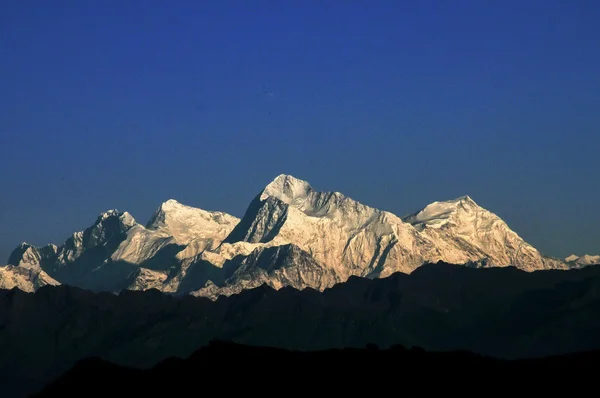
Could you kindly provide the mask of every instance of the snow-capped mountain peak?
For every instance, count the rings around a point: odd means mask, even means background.
[[[117,217],[121,215],[121,213],[119,210],[115,209],[111,209],[101,213],[98,217],[98,220],[95,222],[97,223],[107,219],[111,217],[117,216]]]
[[[316,191],[308,182],[289,175],[282,174],[277,177],[269,184],[265,188],[255,200],[264,203],[273,198],[292,208],[296,209],[308,216],[313,217],[319,217],[336,218],[340,220],[343,218],[350,218],[346,222],[352,222],[356,216],[360,218],[378,210],[362,204],[346,196],[339,192],[334,192],[328,191],[324,192]],[[279,206],[272,202],[269,202],[270,206]]]
[[[175,199],[171,198],[161,204],[161,207],[166,208],[164,207],[169,207],[173,206],[174,207],[181,206],[185,206],[179,202]]]
[[[20,266],[7,265],[5,266],[0,266],[0,289],[8,289],[17,288],[23,291],[29,292],[33,292],[45,285],[58,285],[61,283],[50,277],[47,273],[40,269],[28,268]]]
[[[96,246],[100,244],[105,244],[109,241],[113,241],[118,240],[120,235],[132,228],[138,225],[134,218],[127,212],[124,212],[114,209],[101,213],[92,227],[83,232],[82,237],[81,235],[83,245],[87,248]]]
[[[580,266],[585,266],[589,265],[600,264],[600,255],[588,255],[578,256],[573,254],[564,259],[567,263],[574,264],[579,267]]]
[[[123,212],[116,209],[112,209],[101,213],[96,220],[93,227],[99,229],[110,228],[114,228],[116,227],[122,231],[124,231],[138,224],[131,214],[125,211]]]
[[[52,244],[42,247],[36,247],[23,241],[11,254],[7,263],[27,269],[41,269],[41,265],[45,259],[55,256],[58,250],[57,246]]]
[[[118,218],[121,224],[126,227],[130,227],[136,224],[135,220],[131,214],[127,212],[122,212],[116,209],[111,209],[100,214],[97,219],[95,223],[96,225],[100,224],[105,221],[112,218]]]
[[[463,196],[452,200],[444,201],[436,201],[428,205],[417,213],[404,217],[404,221],[420,228],[426,227],[435,228],[439,228],[446,224],[454,218],[467,217],[476,212],[485,212],[491,214],[486,210],[477,205],[469,196]]]
[[[267,185],[260,196],[260,200],[264,200],[269,197],[274,197],[287,204],[306,199],[309,194],[314,191],[310,184],[307,182],[296,178],[290,175],[281,174],[275,178],[272,182]]]
[[[180,244],[186,245],[194,240],[199,239],[215,238],[224,239],[234,226],[239,222],[238,218],[219,211],[209,211],[185,205],[173,199],[169,199],[158,208],[147,225],[147,229],[158,231],[173,237]]]
[[[500,217],[475,203],[468,195],[448,201],[434,202],[417,213],[404,217],[404,221],[411,224],[420,232],[421,236],[426,237],[435,243],[443,257],[443,261],[454,263],[477,262],[483,264],[496,266],[513,265],[525,270],[531,271],[539,269],[558,268],[565,268],[566,264],[562,261],[544,256],[526,242],[503,221]]]

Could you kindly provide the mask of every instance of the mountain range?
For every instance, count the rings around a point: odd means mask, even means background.
[[[526,242],[496,215],[480,206],[468,196],[432,203],[415,213],[401,217],[360,203],[337,192],[318,192],[307,182],[288,175],[279,175],[252,200],[241,220],[223,212],[202,210],[184,205],[172,199],[161,204],[146,225],[139,224],[128,212],[112,210],[102,213],[90,227],[69,237],[61,246],[49,245],[39,248],[24,242],[12,252],[5,267],[0,267],[0,287],[34,291],[45,285],[67,284],[95,291],[147,290],[156,289],[168,293],[191,294],[215,299],[221,295],[230,295],[265,284],[275,289],[290,286],[300,290],[310,288],[321,291],[354,276],[380,278],[399,272],[409,274],[425,263],[443,262],[474,267],[501,267],[511,265],[526,271],[577,268],[600,262],[600,256],[571,256],[563,260],[546,256]]]

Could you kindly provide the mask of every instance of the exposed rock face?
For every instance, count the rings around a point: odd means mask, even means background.
[[[30,269],[41,269],[41,265],[56,255],[58,250],[57,246],[51,244],[43,247],[38,248],[24,242],[12,252],[7,263],[20,267]]]
[[[0,289],[10,289],[17,288],[26,292],[33,292],[42,286],[51,285],[60,285],[57,281],[52,278],[45,272],[40,269],[22,267],[18,266],[6,265],[8,266],[0,266]]]
[[[265,284],[277,290],[283,287],[289,286],[301,290],[308,288],[316,289],[321,291],[342,281],[334,270],[318,262],[307,252],[292,244],[278,246],[262,246],[255,249],[247,256],[240,256],[228,262],[224,271],[227,276],[228,268],[233,270],[233,274],[225,279],[222,287],[216,286],[212,281],[208,281],[205,287],[192,294],[199,296],[205,296],[215,300],[219,295],[230,295]]]

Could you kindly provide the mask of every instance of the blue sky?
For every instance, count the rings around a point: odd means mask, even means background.
[[[548,255],[600,253],[600,50],[600,3],[593,1],[293,1],[98,1],[4,1],[0,7],[0,159],[0,263],[20,241],[60,243],[74,231],[90,226],[100,212],[112,208],[128,210],[143,223],[160,203],[170,198],[205,209],[220,209],[241,217],[252,197],[279,173],[288,173],[307,180],[317,189],[339,191],[369,205],[404,215],[435,201],[466,195],[503,218],[521,236]]]

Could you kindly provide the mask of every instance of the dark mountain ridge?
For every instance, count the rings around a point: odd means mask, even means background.
[[[259,394],[263,396],[279,396],[288,391],[304,395],[312,395],[317,391],[321,394],[388,394],[392,391],[401,396],[432,396],[440,393],[464,396],[496,396],[528,392],[572,395],[589,391],[595,381],[592,375],[595,363],[600,359],[600,351],[530,360],[499,360],[462,351],[429,352],[417,347],[410,349],[397,345],[383,351],[371,344],[365,349],[336,349],[306,352],[264,347],[240,345],[228,342],[214,341],[185,359],[170,357],[149,369],[138,369],[120,366],[95,357],[78,362],[74,367],[33,397],[80,397],[82,391],[93,390],[96,395],[107,396],[118,394],[124,396],[171,396],[175,395],[198,396],[210,389],[232,394]],[[238,368],[234,375],[229,370],[233,365]]]
[[[479,269],[438,263],[421,266],[411,274],[396,273],[387,278],[370,280],[354,277],[321,293],[311,289],[300,291],[289,287],[276,290],[264,285],[230,297],[221,297],[214,301],[205,298],[167,295],[156,290],[142,291],[123,291],[118,294],[92,292],[69,286],[44,286],[35,293],[26,293],[17,289],[0,291],[0,383],[22,393],[35,391],[85,357],[99,357],[123,366],[148,367],[170,356],[185,357],[215,339],[252,345],[301,350],[321,350],[334,348],[361,347],[372,342],[383,348],[399,344],[408,347],[417,346],[436,351],[465,350],[500,358],[530,358],[600,349],[600,266],[566,271],[557,270],[525,272],[512,267]]]

